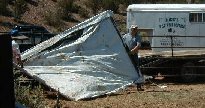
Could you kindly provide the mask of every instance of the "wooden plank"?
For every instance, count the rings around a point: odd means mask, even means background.
[[[29,37],[22,35],[20,36],[12,37],[13,40],[28,40],[29,38]]]

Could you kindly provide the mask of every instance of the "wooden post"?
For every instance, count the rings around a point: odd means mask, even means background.
[[[15,104],[14,87],[13,71],[12,60],[12,45],[11,36],[10,36],[7,34],[0,34],[0,66],[0,84],[0,108],[15,108]]]

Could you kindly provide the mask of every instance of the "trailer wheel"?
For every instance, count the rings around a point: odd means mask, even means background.
[[[190,62],[188,62],[184,64],[183,65],[181,69],[181,77],[183,82],[191,82],[195,80],[196,78],[196,74],[195,76],[196,72],[195,68],[192,68],[193,65],[194,67],[194,63]]]

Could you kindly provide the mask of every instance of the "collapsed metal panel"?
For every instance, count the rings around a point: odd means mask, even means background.
[[[25,62],[24,68],[26,71],[26,73],[52,88],[59,91],[62,95],[71,99],[76,100],[87,98],[95,97],[100,95],[107,94],[118,91],[126,86],[131,84],[134,80],[138,80],[135,82],[142,82],[143,80],[138,75],[128,55],[117,30],[113,24],[111,19],[112,15],[112,11],[106,11],[85,21],[46,41],[41,43],[30,49],[26,51],[22,54],[22,58]]]

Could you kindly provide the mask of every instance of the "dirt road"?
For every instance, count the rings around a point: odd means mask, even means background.
[[[205,78],[199,78],[198,80],[192,83],[179,83],[174,80],[175,81],[165,79],[163,80],[154,80],[146,82],[144,86],[145,91],[137,91],[135,86],[134,85],[127,88],[127,89],[111,95],[102,96],[95,99],[84,100],[78,101],[71,101],[60,98],[60,103],[61,107],[68,108],[205,108]],[[46,102],[49,107],[53,107],[55,105],[56,101],[57,100],[46,98]]]

